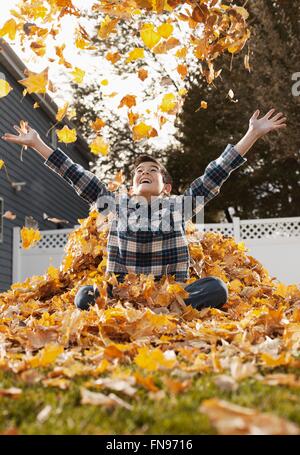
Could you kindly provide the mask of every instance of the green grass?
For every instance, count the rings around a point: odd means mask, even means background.
[[[85,405],[80,405],[80,386],[90,378],[74,378],[69,389],[64,391],[54,388],[46,388],[42,385],[31,385],[25,384],[15,374],[0,372],[0,388],[17,387],[22,388],[23,392],[19,398],[0,397],[0,434],[14,428],[21,434],[119,434],[216,434],[215,429],[211,426],[207,417],[199,412],[199,407],[203,399],[215,397],[222,398],[243,406],[259,409],[264,412],[270,412],[300,424],[300,390],[281,386],[276,387],[264,385],[253,379],[244,380],[236,392],[221,391],[215,384],[211,375],[207,375],[193,379],[193,386],[186,392],[175,396],[167,393],[166,397],[158,401],[149,398],[149,393],[145,390],[140,388],[134,398],[129,398],[119,394],[123,398],[132,404],[133,409],[129,411],[120,407],[109,410],[97,406]],[[47,421],[42,424],[38,422],[36,418],[39,412],[48,404],[52,406],[52,411]],[[160,383],[158,373],[155,382]]]

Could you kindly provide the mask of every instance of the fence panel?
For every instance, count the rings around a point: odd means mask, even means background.
[[[300,217],[251,220],[241,220],[235,216],[232,223],[208,224],[198,226],[199,230],[219,232],[225,235],[232,236],[238,241],[242,241],[249,250],[248,253],[260,261],[273,277],[287,284],[300,284]],[[21,249],[20,234],[20,228],[14,228],[13,282],[22,281],[31,276],[44,274],[50,264],[57,267],[61,264],[68,235],[72,230],[68,229],[58,230],[42,231],[42,238],[36,247],[26,250]]]

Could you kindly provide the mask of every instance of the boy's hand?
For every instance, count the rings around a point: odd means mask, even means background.
[[[14,143],[19,144],[23,146],[28,146],[34,148],[38,147],[43,142],[38,133],[38,132],[29,126],[25,127],[25,132],[23,132],[19,126],[15,125],[14,124],[14,128],[19,134],[20,135],[15,135],[7,133],[5,133],[2,137],[3,140]]]
[[[260,114],[259,110],[255,111],[249,122],[249,130],[255,133],[257,136],[259,138],[265,135],[271,131],[277,130],[286,127],[286,119],[281,112],[273,116],[275,109],[271,109],[265,116],[260,119],[258,118]]]

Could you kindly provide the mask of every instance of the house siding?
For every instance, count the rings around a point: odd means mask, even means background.
[[[18,226],[24,226],[25,216],[31,216],[38,222],[40,230],[57,229],[54,224],[43,219],[44,211],[51,217],[66,219],[70,222],[65,228],[72,228],[78,223],[78,219],[88,216],[89,206],[66,182],[44,165],[44,159],[33,150],[29,149],[23,151],[23,162],[20,161],[21,146],[5,142],[0,139],[0,158],[5,162],[12,181],[19,182],[23,181],[27,183],[20,192],[15,192],[8,181],[4,169],[0,170],[0,196],[4,201],[4,212],[9,210],[18,215],[14,221],[3,219],[3,241],[0,245],[0,292],[6,291],[12,285],[13,227]],[[0,62],[0,73],[4,74],[6,79],[13,89],[8,96],[0,99],[0,138],[4,132],[15,132],[12,125],[19,124],[21,120],[25,120],[40,133],[42,139],[51,146],[50,134],[47,138],[46,133],[53,124],[48,114],[43,109],[33,109],[34,99],[29,95],[23,98],[23,89]],[[60,148],[69,155],[71,159],[88,169],[89,165],[88,158],[85,159],[77,144],[70,144],[66,146],[59,144]]]

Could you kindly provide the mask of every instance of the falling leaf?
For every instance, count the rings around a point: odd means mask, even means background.
[[[108,86],[109,82],[107,79],[103,79],[101,82],[101,85],[106,86]]]
[[[18,82],[26,87],[27,91],[29,94],[33,93],[40,94],[46,93],[48,84],[49,83],[48,78],[48,68],[47,68],[40,73],[36,73],[29,71],[28,72],[29,76],[25,79],[19,80]]]
[[[188,70],[186,65],[181,64],[177,66],[177,71],[180,75],[182,79],[185,79],[188,73]]]
[[[127,106],[129,108],[136,106],[136,96],[132,95],[127,95],[122,98],[118,107],[121,108],[124,106]]]
[[[2,98],[6,96],[13,90],[9,83],[6,80],[0,79],[0,98]]]
[[[12,221],[16,219],[16,214],[10,211],[6,211],[3,216],[3,218],[7,219],[8,220]],[[0,161],[0,170],[1,168],[1,159]]]
[[[126,60],[126,63],[131,63],[129,62],[135,61],[139,59],[143,59],[144,57],[144,48],[136,48],[131,51],[130,51]]]
[[[0,30],[0,37],[6,36],[7,34],[10,40],[15,40],[17,29],[17,25],[16,21],[12,18],[12,19],[7,20],[3,26]]]
[[[85,72],[85,71],[77,67],[75,67],[75,68],[71,73],[71,74],[73,77],[73,82],[77,84],[81,84],[82,83],[86,73]]]
[[[155,26],[151,23],[144,23],[141,28],[140,30],[140,34],[141,38],[145,45],[146,46],[151,49],[160,41],[161,37],[159,33],[155,31]]]
[[[0,171],[2,168],[5,164],[6,163],[2,160],[0,160]]]
[[[119,52],[113,52],[115,53],[109,52],[108,52],[105,57],[105,58],[113,64],[117,63],[121,58],[121,56]]]
[[[165,23],[160,25],[157,29],[158,34],[163,38],[167,39],[168,38],[172,35],[174,29],[173,25],[167,22]]]
[[[67,144],[76,142],[77,138],[77,134],[75,129],[69,129],[69,127],[65,125],[61,130],[56,130],[56,134],[57,134],[59,141]]]
[[[119,20],[118,18],[116,19],[111,19],[107,14],[104,19],[101,23],[100,27],[98,31],[98,36],[99,38],[104,39],[108,37],[111,33],[115,33],[116,31],[116,26]]]
[[[156,129],[148,125],[143,122],[140,122],[140,123],[134,126],[133,129],[133,138],[136,142],[137,141],[147,138],[154,137],[158,135]]]
[[[107,155],[109,151],[109,145],[102,136],[97,136],[92,142],[89,146],[92,153],[96,155]]]
[[[138,70],[138,74],[139,80],[140,78],[143,82],[146,78],[147,80],[148,75],[148,71],[146,69],[142,68]]]
[[[163,96],[162,102],[159,108],[162,112],[171,113],[173,112],[177,104],[175,95],[172,93],[170,93]]]
[[[22,248],[24,249],[28,249],[34,246],[41,239],[41,235],[39,231],[32,228],[23,227],[20,232],[21,237],[22,241]]]
[[[246,69],[250,72],[251,72],[250,62],[250,58],[249,54],[246,54],[244,58],[244,65]]]
[[[200,107],[194,112],[198,112],[201,108],[202,109],[206,110],[208,106],[208,103],[206,101],[202,100],[200,104]]]
[[[59,122],[61,122],[67,114],[68,109],[69,105],[68,101],[67,103],[66,101],[62,107],[58,109],[58,111],[56,115],[56,120]]]
[[[99,118],[95,118],[97,119],[93,122],[91,124],[92,129],[97,132],[101,130],[106,124],[106,122]]]

